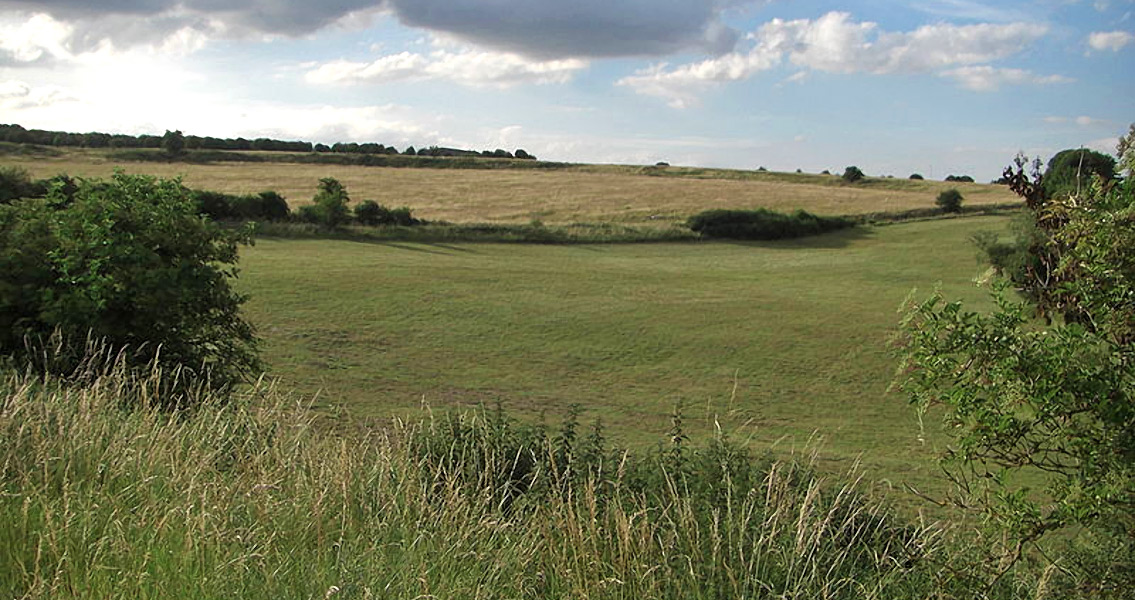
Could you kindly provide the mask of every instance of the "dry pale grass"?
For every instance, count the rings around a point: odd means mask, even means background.
[[[1017,199],[1003,186],[877,179],[864,185],[838,185],[836,177],[768,175],[766,180],[756,173],[697,170],[698,177],[662,177],[642,175],[627,167],[586,166],[555,171],[403,169],[374,167],[273,163],[220,163],[203,165],[180,163],[117,163],[108,161],[102,152],[74,150],[57,157],[4,157],[3,163],[25,167],[37,178],[63,173],[88,177],[110,175],[119,166],[129,173],[146,173],[165,177],[182,176],[189,187],[235,193],[253,193],[272,188],[285,196],[294,207],[309,202],[321,177],[334,177],[345,184],[354,200],[372,199],[389,206],[409,206],[419,218],[457,222],[526,222],[537,219],[547,223],[591,222],[660,223],[680,221],[697,212],[712,208],[767,208],[783,211],[801,208],[822,215],[862,214],[933,207],[938,192],[951,186],[962,190],[969,205],[1011,202]],[[751,179],[733,179],[738,174],[755,177]]]

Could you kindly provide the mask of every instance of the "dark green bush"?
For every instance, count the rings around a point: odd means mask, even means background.
[[[909,176],[910,181],[911,180],[924,180],[924,178],[921,174],[917,173],[914,173]]]
[[[33,181],[30,175],[25,169],[15,166],[2,166],[0,170],[0,204],[8,203],[16,199],[40,196],[46,192],[45,186]]]
[[[850,183],[854,183],[863,179],[866,175],[856,166],[848,166],[845,170],[842,176],[843,180]]]
[[[195,190],[192,195],[200,213],[214,220],[259,220],[278,221],[288,219],[289,211],[286,200],[275,191],[266,191],[256,195],[236,195],[213,191]]]
[[[110,180],[81,180],[69,197],[64,184],[55,183],[44,198],[19,200],[0,207],[0,355],[37,369],[68,373],[84,360],[89,340],[97,340],[132,365],[142,366],[153,363],[179,373],[183,381],[225,390],[259,367],[253,327],[241,318],[239,309],[245,298],[231,289],[238,243],[246,238],[242,233],[227,232],[200,215],[194,195],[179,182],[118,173]],[[56,346],[50,366],[40,363],[48,344]]]
[[[752,210],[726,210],[720,209],[705,211],[690,218],[687,224],[692,230],[706,237],[758,240],[774,240],[815,235],[853,226],[855,222],[841,217],[820,217],[802,210],[789,214],[779,213],[763,208]]]
[[[943,212],[950,213],[960,213],[964,197],[957,189],[949,189],[940,193],[937,197],[935,203]]]

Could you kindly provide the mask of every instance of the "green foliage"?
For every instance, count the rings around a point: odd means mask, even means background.
[[[1083,148],[1077,149],[1067,149],[1059,152],[1050,159],[1044,172],[1042,186],[1045,195],[1051,198],[1084,193],[1097,177],[1107,182],[1115,178],[1116,160],[1112,156]]]
[[[5,204],[17,199],[38,196],[43,194],[44,188],[33,181],[27,170],[17,166],[0,166],[0,204]]]
[[[959,490],[959,504],[979,511],[1008,541],[996,561],[1005,566],[1024,556],[1028,547],[1053,531],[1068,529],[1092,535],[1121,544],[1114,556],[1130,561],[1135,537],[1135,389],[1135,185],[1130,181],[1106,189],[1097,182],[1078,197],[1045,198],[1041,177],[1028,181],[1020,159],[1015,173],[1006,172],[1011,185],[1028,200],[1038,234],[1029,249],[1032,261],[1011,271],[1024,279],[1027,302],[1012,298],[1005,282],[996,287],[997,310],[989,314],[965,311],[959,302],[947,302],[938,295],[912,308],[903,323],[903,386],[919,409],[940,411],[953,443],[942,462]],[[1104,597],[1100,570],[1067,572],[1074,593],[1091,597]],[[1135,589],[1135,563],[1128,562],[1119,570],[1128,578],[1118,585],[1107,583],[1111,590]],[[1049,481],[1044,491],[1027,486],[1029,474]],[[1048,326],[1035,322],[1038,314],[1044,316]]]
[[[365,200],[354,207],[354,215],[356,222],[365,225],[392,225],[408,227],[419,224],[418,220],[413,218],[410,209],[405,207],[391,209],[383,206],[372,200]]]
[[[974,183],[974,179],[967,175],[949,175],[943,180],[947,182],[970,183]]]
[[[257,386],[226,403],[203,396],[197,410],[176,416],[154,411],[153,379],[95,366],[85,386],[0,372],[0,486],[0,565],[0,595],[6,598],[90,597],[95,598],[464,598],[820,598],[850,600],[929,598],[937,591],[937,562],[948,549],[935,529],[908,524],[859,492],[853,479],[819,478],[806,465],[755,458],[725,436],[683,446],[688,474],[672,473],[655,452],[618,452],[594,429],[567,442],[568,420],[553,437],[537,428],[522,430],[501,411],[458,414],[419,422],[384,424],[381,429],[328,431],[288,395]],[[511,481],[529,481],[529,488],[517,491]],[[569,470],[552,459],[565,456]]]
[[[290,213],[286,200],[279,194],[273,191],[266,191],[256,195],[236,195],[213,191],[195,190],[191,194],[200,212],[214,220],[238,220],[242,221],[257,220],[279,221],[286,220]]]
[[[909,176],[910,181],[911,180],[924,180],[924,178],[921,174],[917,173],[914,173]]]
[[[856,166],[847,166],[842,176],[843,180],[849,183],[854,183],[862,180],[865,176],[863,172]]]
[[[333,178],[324,178],[319,181],[318,191],[313,200],[313,204],[301,207],[299,214],[301,220],[321,225],[329,229],[336,229],[345,224],[350,218],[348,207],[349,197],[345,187],[337,180]]]
[[[840,217],[819,217],[801,209],[789,215],[761,208],[753,210],[727,210],[717,209],[702,212],[690,218],[687,223],[690,229],[706,237],[759,240],[774,240],[815,235],[854,226],[853,220]]]
[[[186,144],[185,138],[181,131],[171,131],[167,130],[161,139],[161,149],[167,154],[171,156],[179,156],[184,152]]]
[[[962,194],[956,189],[951,188],[940,193],[937,197],[935,203],[943,212],[950,213],[957,213],[961,212],[962,205],[964,198]]]
[[[0,350],[4,355],[37,368],[68,372],[82,359],[88,339],[102,340],[132,365],[157,364],[185,369],[181,376],[225,390],[259,367],[253,329],[238,312],[245,299],[230,288],[241,234],[226,232],[199,216],[196,202],[180,182],[117,173],[111,180],[80,180],[73,190],[57,179],[44,198],[22,200],[0,208]],[[62,346],[51,364],[38,364],[40,354],[49,343]]]

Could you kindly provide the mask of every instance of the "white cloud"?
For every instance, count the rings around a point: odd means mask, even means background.
[[[306,78],[310,83],[323,84],[383,83],[437,79],[469,86],[509,87],[520,84],[544,84],[567,83],[578,72],[588,67],[588,62],[580,59],[549,60],[545,61],[528,59],[516,54],[466,49],[460,51],[436,50],[428,55],[408,52],[385,56],[369,63],[363,62],[338,61],[324,64],[308,72]]]
[[[997,68],[986,65],[978,66],[963,67],[942,72],[941,76],[953,79],[959,83],[963,88],[978,92],[995,91],[1004,85],[1018,85],[1033,84],[1040,85],[1072,82],[1070,78],[1058,75],[1041,76],[1027,70],[1008,68]]]
[[[814,20],[772,20],[747,37],[754,44],[748,52],[736,52],[690,64],[674,66],[658,64],[620,80],[617,84],[632,87],[637,93],[667,98],[671,106],[680,108],[692,105],[706,88],[726,82],[742,80],[779,65],[785,60],[806,70],[846,74],[864,72],[878,75],[939,72],[950,67],[980,65],[1016,54],[1047,33],[1046,26],[1027,23],[959,25],[941,24],[924,26],[909,32],[885,32],[874,22],[854,22],[846,12],[830,12]],[[1057,76],[1041,77],[1018,71],[985,67],[989,72],[956,69],[950,74],[972,89],[990,89],[1015,78],[1041,84],[1063,80]],[[801,71],[789,78],[794,81],[804,77]]]
[[[65,43],[74,31],[72,27],[41,13],[27,18],[4,18],[0,23],[0,66],[7,65],[13,66],[24,65],[54,59],[64,59],[73,56]]]
[[[8,81],[0,82],[0,107],[7,111],[15,111],[32,108],[43,108],[69,102],[74,102],[75,98],[67,91],[54,86],[42,86],[34,88],[22,81],[10,80]]]
[[[1088,40],[1088,44],[1093,50],[1100,51],[1108,51],[1117,52],[1129,44],[1135,41],[1135,36],[1131,33],[1123,31],[1113,31],[1109,32],[1094,32],[1089,35]]]

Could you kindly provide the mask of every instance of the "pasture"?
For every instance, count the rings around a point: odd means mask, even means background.
[[[808,239],[771,243],[710,243],[556,246],[480,244],[441,245],[313,240],[261,240],[243,251],[240,290],[252,296],[245,309],[265,340],[264,356],[274,378],[324,411],[352,422],[500,402],[515,415],[535,421],[543,414],[552,428],[573,402],[585,408],[584,421],[600,418],[608,433],[634,446],[663,440],[674,407],[681,402],[688,433],[701,437],[718,426],[761,447],[798,451],[819,435],[821,464],[839,471],[861,458],[871,481],[933,485],[938,474],[931,460],[933,433],[923,445],[916,416],[900,395],[887,392],[896,366],[885,345],[899,318],[897,309],[913,288],[924,298],[939,284],[947,295],[984,303],[986,293],[972,282],[983,270],[968,239],[977,229],[1002,229],[1005,217],[988,217],[929,221],[851,230]]]
[[[91,177],[108,177],[116,168],[166,177],[182,176],[189,187],[239,194],[273,189],[286,197],[293,208],[310,202],[320,178],[332,176],[345,184],[354,201],[371,199],[388,206],[408,206],[418,218],[456,222],[526,223],[536,219],[546,223],[607,222],[622,224],[666,224],[683,221],[692,214],[711,208],[766,208],[785,212],[801,208],[820,215],[846,215],[931,208],[939,191],[957,187],[965,196],[966,205],[997,204],[1018,200],[1005,186],[873,178],[848,186],[837,176],[673,167],[665,168],[608,165],[581,165],[552,170],[463,170],[272,163],[119,163],[108,159],[104,150],[65,149],[54,155],[3,156],[3,163],[24,167],[35,177],[47,177],[60,173]]]

